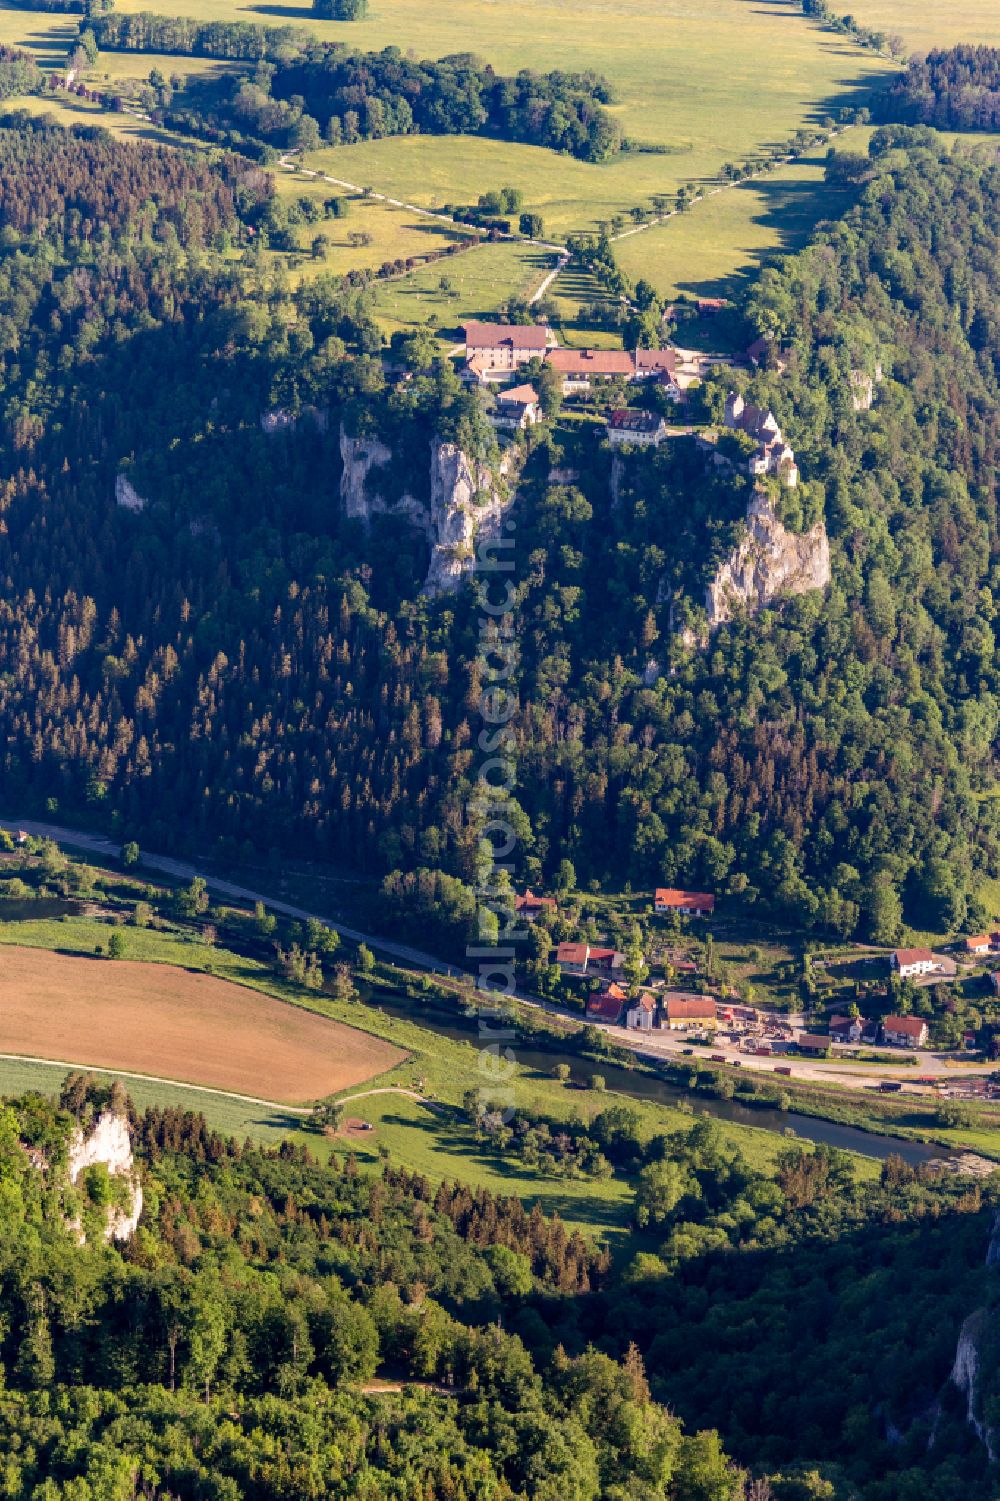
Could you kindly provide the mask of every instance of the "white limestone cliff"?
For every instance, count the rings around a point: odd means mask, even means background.
[[[375,514],[403,515],[427,537],[431,554],[422,592],[432,596],[453,591],[472,567],[476,540],[498,535],[503,516],[513,501],[520,450],[509,446],[495,469],[472,458],[452,442],[432,442],[429,451],[429,500],[426,504],[407,493],[391,503],[379,490],[377,470],[391,461],[393,452],[376,437],[350,437],[342,427],[340,437],[342,468],[340,498],[344,514],[368,525]]]
[[[766,494],[756,490],[748,507],[745,533],[728,558],[720,567],[706,591],[706,607],[709,629],[714,629],[731,619],[741,608],[754,614],[779,598],[825,588],[831,579],[829,540],[822,520],[803,535],[788,531],[778,519]]]
[[[431,497],[428,535],[431,543],[431,559],[422,592],[431,596],[456,590],[464,574],[472,569],[476,541],[498,536],[503,517],[513,500],[517,450],[509,447],[495,470],[470,458],[453,443],[439,443],[431,446]]]
[[[75,1185],[81,1174],[91,1167],[102,1164],[107,1168],[110,1177],[124,1181],[128,1191],[127,1207],[109,1209],[105,1239],[126,1240],[134,1233],[141,1215],[143,1202],[142,1186],[134,1159],[128,1120],[123,1116],[108,1110],[101,1113],[86,1132],[78,1125],[69,1143],[68,1174],[70,1182]],[[73,1225],[82,1236],[80,1225]]]
[[[137,491],[125,473],[119,473],[116,478],[115,487],[115,498],[118,506],[135,513],[143,511],[147,504],[147,499]]]

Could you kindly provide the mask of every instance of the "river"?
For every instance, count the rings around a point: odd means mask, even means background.
[[[901,1138],[874,1134],[856,1127],[793,1112],[699,1095],[639,1069],[630,1069],[608,1061],[596,1062],[559,1049],[516,1042],[512,1045],[518,1067],[550,1075],[556,1063],[567,1063],[572,1081],[585,1086],[595,1072],[603,1076],[608,1090],[635,1098],[675,1106],[684,1103],[697,1111],[729,1122],[798,1137],[881,1160],[895,1154],[913,1166],[948,1155],[946,1148]],[[477,1019],[429,998],[412,998],[379,990],[375,995],[362,994],[362,1002],[397,1018],[408,1020],[455,1041],[472,1042],[478,1034]]]

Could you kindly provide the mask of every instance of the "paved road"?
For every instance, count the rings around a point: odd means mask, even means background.
[[[262,901],[269,910],[303,921],[311,918],[335,924],[338,931],[353,942],[363,942],[378,953],[418,969],[473,984],[474,980],[466,971],[419,949],[344,925],[333,915],[306,909],[245,886],[214,876],[190,863],[143,850],[140,870],[160,872],[185,883],[201,875],[210,891],[251,905]],[[778,1067],[791,1067],[795,1078],[859,1087],[884,1079],[899,1080],[912,1086],[915,1076],[923,1074],[953,1079],[991,1071],[993,1065],[948,1063],[941,1055],[920,1051],[913,1071],[904,1065],[839,1068],[819,1060],[747,1055],[729,1044],[713,1042],[710,1047],[699,1047],[691,1061],[715,1053],[750,1070],[773,1074]],[[0,817],[0,827],[12,832],[22,829],[33,837],[48,838],[102,858],[120,858],[121,845],[106,837],[45,822]],[[598,1028],[619,1046],[676,1062],[683,1058],[684,1050],[692,1045],[683,1033],[626,1031],[620,1027],[598,1022]],[[578,1014],[517,990],[513,998],[528,1006],[578,1023],[581,1019]],[[273,1102],[256,1101],[286,1110]]]
[[[185,882],[201,876],[211,892],[253,905],[260,900],[272,911],[302,921],[312,918],[336,924],[338,932],[352,941],[365,944],[392,958],[431,972],[460,978],[464,971],[416,948],[346,926],[328,914],[309,910],[210,874],[190,863],[143,850],[140,871],[156,871]],[[0,818],[0,827],[12,832],[22,829],[32,837],[49,838],[99,857],[117,859],[121,853],[121,845],[107,837],[35,820]]]

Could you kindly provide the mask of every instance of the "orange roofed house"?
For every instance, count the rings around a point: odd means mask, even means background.
[[[655,911],[660,914],[675,910],[679,915],[703,917],[711,916],[714,911],[715,895],[670,888],[657,888],[655,892]]]
[[[680,1030],[691,1027],[713,1027],[717,1024],[718,1010],[716,1001],[709,997],[679,993],[667,994],[663,1008],[664,1019],[669,1030]]]
[[[543,912],[547,910],[555,912],[557,908],[556,899],[549,897],[536,896],[529,887],[523,894],[515,897],[515,912],[524,917],[528,922],[533,921]]]

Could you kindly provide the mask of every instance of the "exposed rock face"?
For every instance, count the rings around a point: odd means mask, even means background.
[[[706,592],[706,606],[709,628],[713,629],[731,619],[735,612],[742,608],[753,614],[780,597],[800,594],[827,587],[831,577],[829,541],[822,521],[804,534],[790,533],[777,518],[766,495],[759,491],[752,497],[747,513],[746,532],[730,556],[721,566]]]
[[[469,457],[452,442],[431,445],[431,497],[429,530],[432,552],[423,592],[432,596],[458,588],[463,575],[472,569],[476,541],[498,536],[503,517],[512,502],[514,487],[508,482],[516,463],[513,447],[507,450],[495,471]]]
[[[81,1173],[98,1164],[104,1164],[112,1178],[125,1179],[129,1193],[129,1206],[124,1209],[114,1208],[109,1211],[108,1225],[104,1235],[106,1239],[127,1240],[134,1232],[141,1216],[143,1200],[141,1184],[134,1160],[128,1122],[123,1116],[107,1111],[100,1114],[87,1133],[78,1127],[70,1143],[68,1170],[70,1182],[75,1185]]]
[[[115,489],[116,502],[119,506],[132,512],[141,512],[147,505],[147,499],[139,494],[124,473],[119,473],[116,478]]]
[[[340,495],[344,514],[369,524],[373,514],[403,515],[424,533],[431,547],[431,557],[422,592],[433,596],[454,590],[473,565],[476,541],[498,535],[503,516],[512,502],[520,450],[509,447],[495,470],[468,456],[453,443],[432,442],[429,453],[430,500],[425,505],[408,493],[391,503],[378,490],[377,476],[371,473],[392,460],[392,452],[375,437],[352,438],[341,428],[340,447],[343,464]]]
[[[984,1313],[980,1309],[966,1320],[960,1333],[951,1379],[955,1386],[965,1395],[967,1403],[967,1421],[986,1448],[992,1463],[996,1461],[992,1432],[980,1416],[978,1392],[979,1356],[977,1339]]]
[[[342,424],[340,432],[340,449],[343,466],[341,478],[340,496],[343,512],[349,517],[363,520],[367,524],[375,512],[383,512],[389,509],[382,497],[377,492],[369,493],[368,478],[370,471],[391,462],[392,452],[375,437],[349,437]]]

